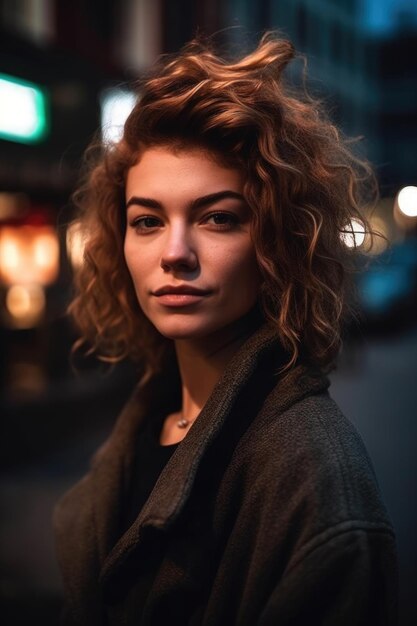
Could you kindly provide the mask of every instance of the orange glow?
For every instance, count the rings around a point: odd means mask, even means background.
[[[85,242],[85,235],[82,230],[81,224],[78,222],[74,222],[69,225],[66,236],[66,243],[67,253],[73,267],[76,268],[81,266],[83,262]]]
[[[20,328],[29,328],[37,324],[43,315],[45,308],[45,296],[43,288],[38,285],[15,285],[10,287],[6,295],[6,309],[10,316],[13,326]]]
[[[26,284],[48,285],[56,279],[59,269],[59,245],[57,235],[53,227],[49,225],[35,226],[30,225],[14,226],[7,225],[0,228],[0,278],[5,285]]]
[[[369,219],[371,227],[375,232],[380,233],[383,237],[377,235],[373,238],[372,247],[368,250],[367,250],[370,254],[375,255],[381,254],[387,248],[389,241],[390,234],[388,226],[386,222],[382,216],[371,216]],[[382,238],[386,237],[387,239]]]

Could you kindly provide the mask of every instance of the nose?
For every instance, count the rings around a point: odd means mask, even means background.
[[[191,235],[185,225],[178,224],[167,229],[163,249],[161,255],[161,260],[160,265],[165,271],[174,269],[189,270],[194,270],[198,265],[198,258],[193,244]]]

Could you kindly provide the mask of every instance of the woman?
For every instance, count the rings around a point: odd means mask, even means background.
[[[228,625],[394,624],[396,617],[396,553],[394,532],[380,495],[371,464],[361,439],[329,395],[326,373],[333,366],[339,350],[348,272],[355,258],[341,236],[355,218],[361,218],[361,189],[367,167],[355,159],[314,101],[292,94],[284,82],[283,71],[295,54],[290,43],[267,34],[252,54],[230,63],[195,41],[174,58],[163,60],[141,84],[141,97],[126,123],[122,142],[104,150],[78,197],[86,232],[85,262],[78,278],[79,293],[71,308],[84,338],[103,358],[114,361],[130,356],[139,364],[140,380],[107,442],[95,456],[89,473],[59,503],[55,517],[58,551],[67,594],[64,624]]]

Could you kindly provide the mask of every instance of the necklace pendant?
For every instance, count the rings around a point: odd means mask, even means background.
[[[183,418],[178,421],[177,422],[177,426],[182,429],[187,427],[189,423],[190,422],[186,419]]]

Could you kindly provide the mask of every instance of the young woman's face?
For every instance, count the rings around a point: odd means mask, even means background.
[[[161,334],[172,339],[185,339],[202,338],[222,329],[238,320],[252,308],[258,298],[260,275],[250,234],[251,213],[242,196],[244,180],[240,170],[227,168],[216,161],[215,156],[196,149],[174,151],[165,147],[153,147],[145,150],[137,163],[128,172],[126,187],[127,223],[124,247],[125,258],[133,281],[139,304],[144,313]],[[184,293],[172,293],[178,286]]]

